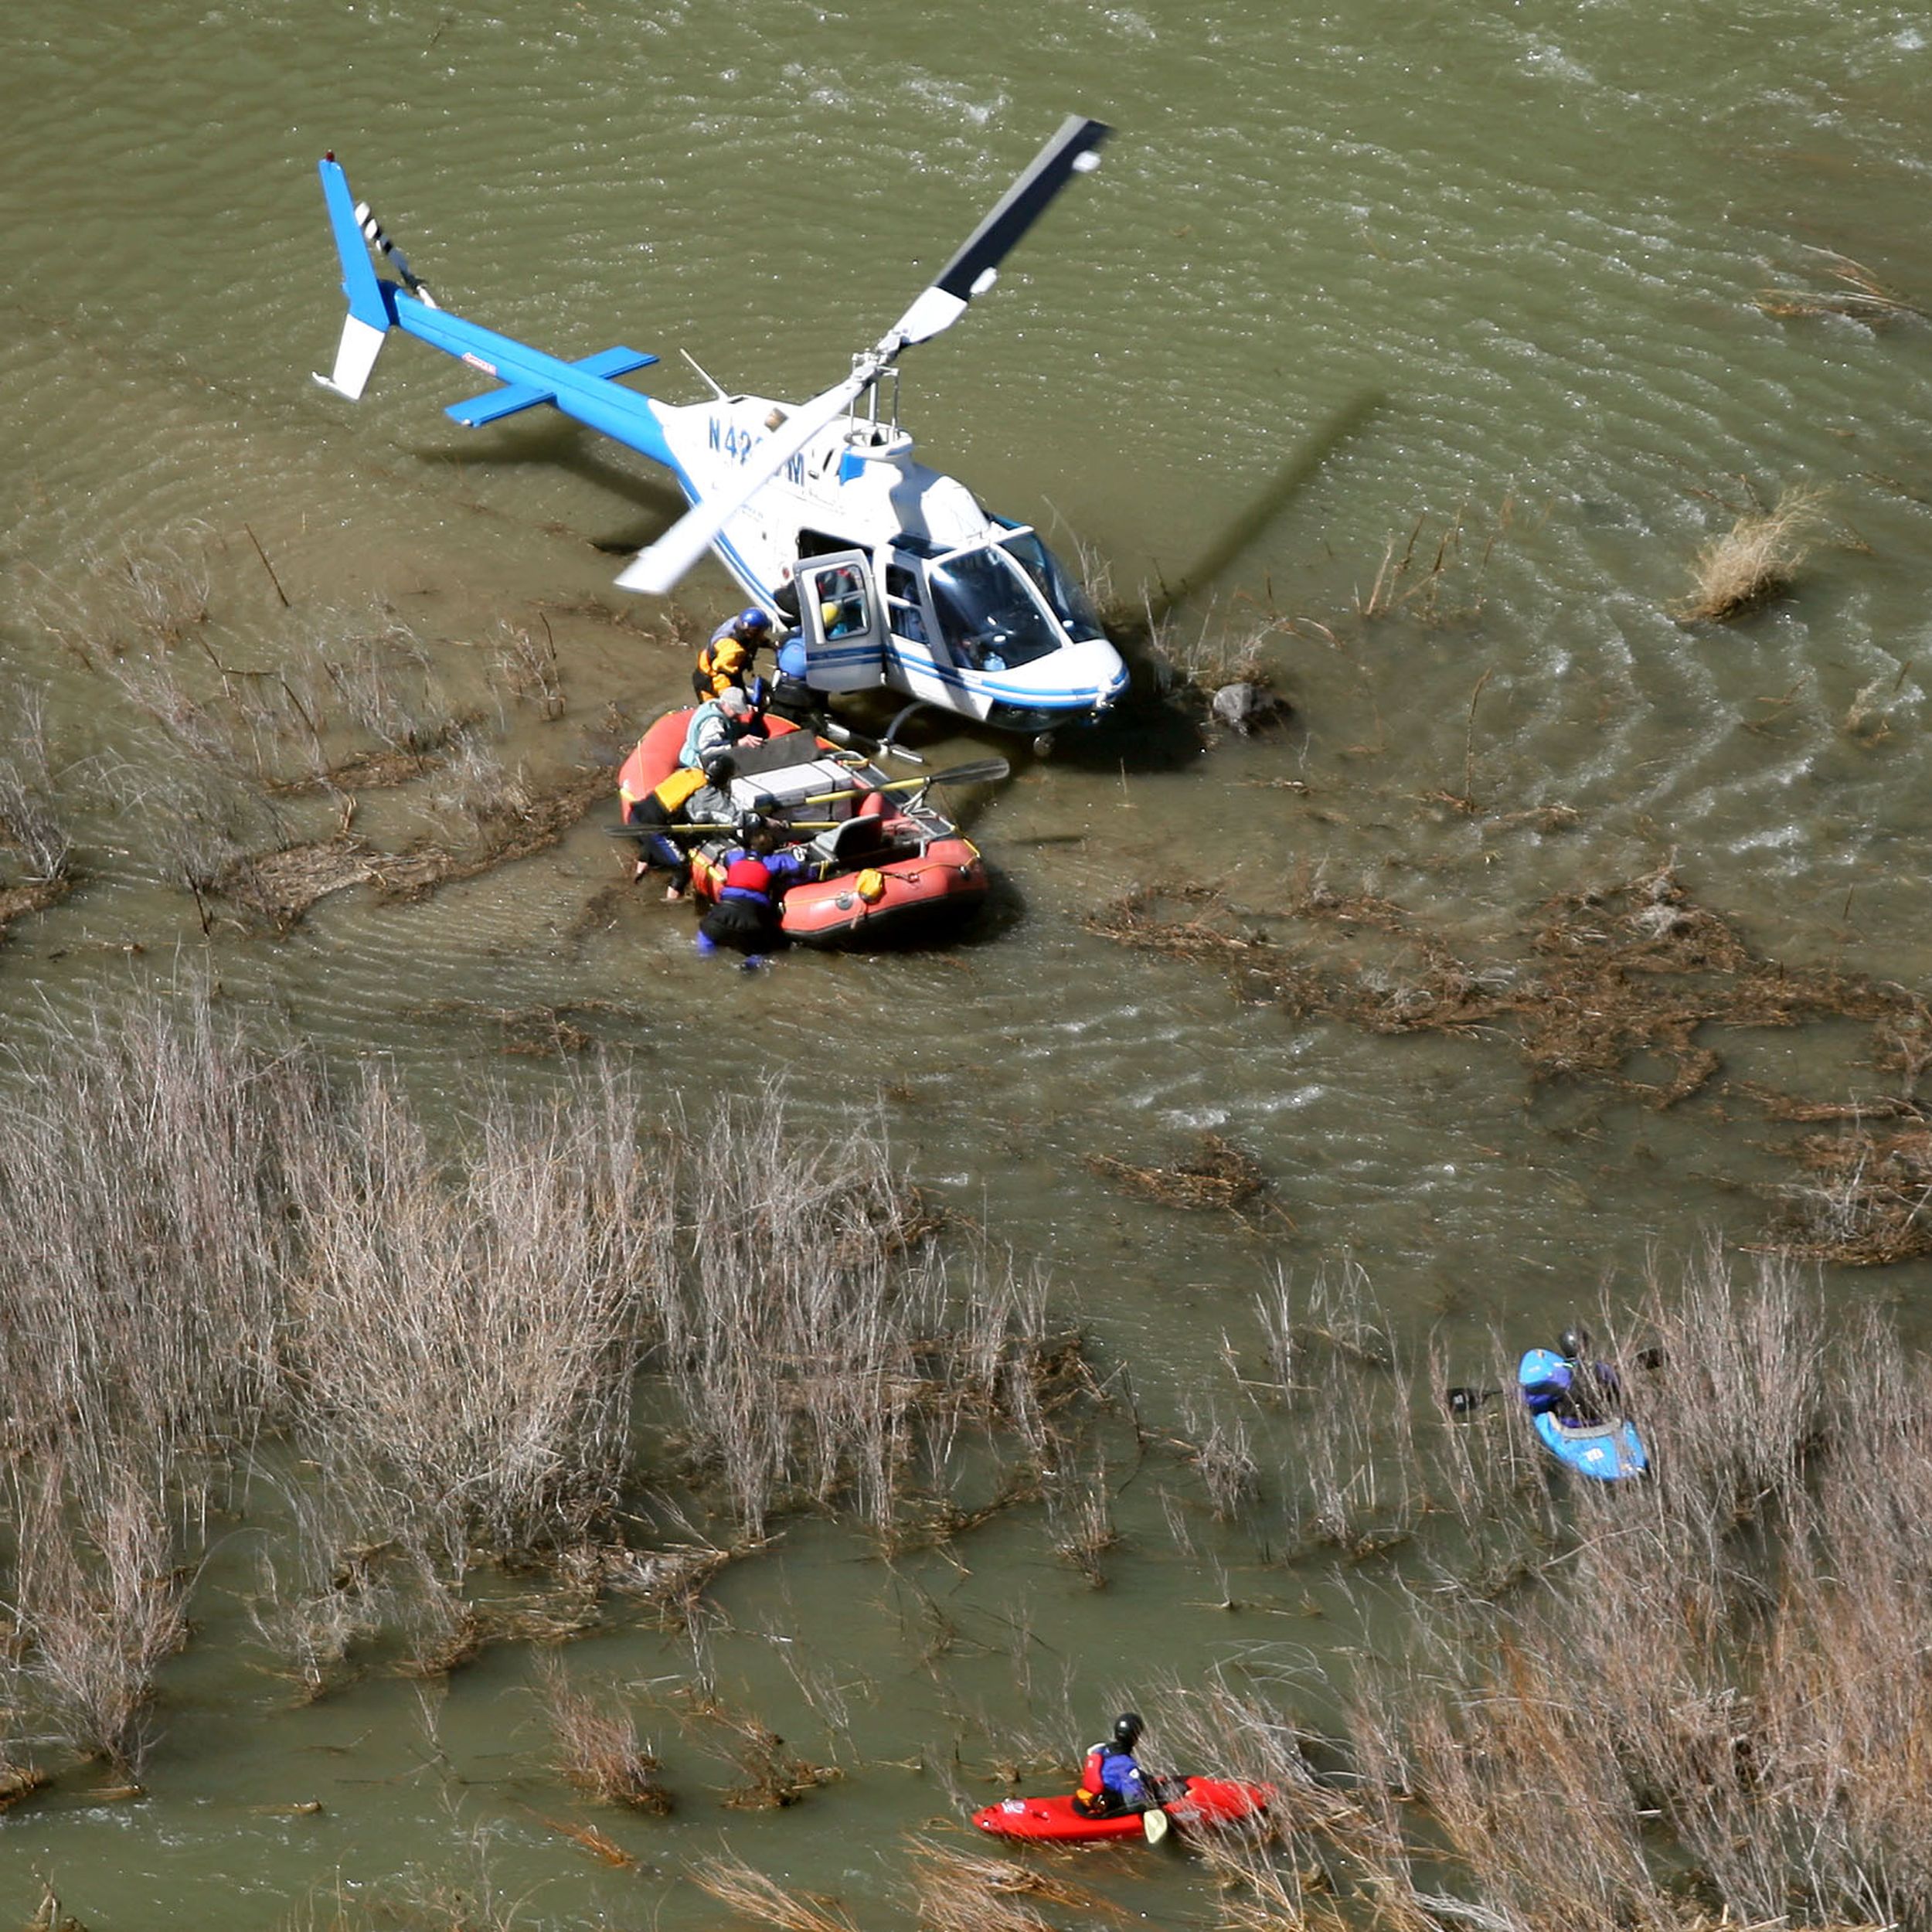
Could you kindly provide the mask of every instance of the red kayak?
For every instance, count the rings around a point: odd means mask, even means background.
[[[1070,1842],[1144,1838],[1142,1815],[1132,1811],[1090,1818],[1077,1808],[1072,1794],[1041,1798],[1011,1798],[976,1811],[971,1821],[981,1830],[996,1835],[1042,1842]],[[1271,1792],[1268,1787],[1215,1778],[1190,1777],[1183,1780],[1186,1794],[1166,1802],[1163,1807],[1173,1825],[1182,1828],[1198,1828],[1228,1824],[1264,1811]]]

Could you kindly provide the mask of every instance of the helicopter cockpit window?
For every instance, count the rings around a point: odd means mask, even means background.
[[[1105,634],[1085,590],[1031,530],[1022,530],[1002,540],[1002,546],[1021,564],[1074,641],[1102,638]]]
[[[1029,578],[1005,550],[992,546],[958,553],[929,566],[927,575],[935,611],[944,640],[968,668],[998,671],[1033,662],[1060,648],[1065,641],[1034,594]]]
[[[895,635],[923,645],[928,642],[924,621],[920,607],[918,583],[913,572],[901,565],[887,565],[886,582],[889,628]]]

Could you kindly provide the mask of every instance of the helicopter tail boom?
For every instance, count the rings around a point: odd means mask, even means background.
[[[354,203],[344,171],[331,155],[320,162],[321,179],[349,304],[334,369],[316,381],[351,400],[360,399],[388,332],[396,327],[495,379],[500,386],[448,406],[446,413],[464,427],[481,427],[526,410],[547,404],[676,471],[652,398],[621,386],[614,379],[656,362],[655,355],[619,345],[566,362],[441,308],[365,206]],[[372,249],[394,266],[403,286],[384,280],[376,273]]]

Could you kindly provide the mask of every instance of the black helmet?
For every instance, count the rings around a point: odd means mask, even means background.
[[[702,770],[706,780],[714,784],[722,784],[729,781],[736,776],[738,769],[736,757],[728,750],[714,750],[705,756],[702,762]]]
[[[1556,1352],[1566,1361],[1575,1362],[1584,1356],[1590,1349],[1591,1340],[1590,1332],[1580,1325],[1566,1328],[1557,1338]]]
[[[1114,1742],[1123,1750],[1131,1752],[1141,1736],[1144,1728],[1142,1719],[1138,1714],[1130,1712],[1117,1716],[1111,1729]]]

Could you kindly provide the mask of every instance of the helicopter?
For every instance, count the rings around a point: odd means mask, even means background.
[[[907,717],[928,706],[1047,741],[1056,730],[1098,719],[1126,690],[1128,674],[1080,584],[1030,526],[986,512],[963,483],[913,460],[913,439],[898,423],[898,356],[950,328],[996,281],[1000,264],[1074,174],[1092,169],[1110,128],[1096,120],[1070,116],[939,274],[878,342],[854,355],[849,376],[801,405],[725,389],[686,355],[713,394],[703,403],[669,404],[618,380],[659,359],[621,346],[566,362],[444,310],[350,185],[332,151],[318,166],[349,307],[332,372],[315,380],[350,400],[361,398],[389,331],[397,328],[478,369],[499,386],[446,410],[457,423],[474,428],[546,403],[668,469],[691,507],[618,577],[623,588],[667,595],[709,548],[756,604],[799,630],[807,653],[807,684],[828,698],[884,688],[908,699],[881,740],[889,748]],[[400,285],[378,274],[378,258],[393,267]]]

